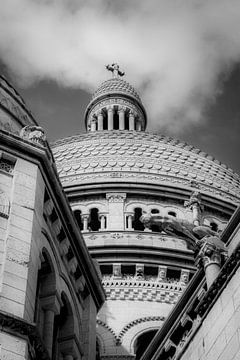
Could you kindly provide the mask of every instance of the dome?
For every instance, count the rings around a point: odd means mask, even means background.
[[[206,194],[236,203],[240,196],[240,177],[230,169],[202,151],[172,138],[145,132],[112,130],[114,131],[89,132],[83,135],[78,135],[57,141],[53,144],[52,148],[61,181],[64,187],[87,184],[114,182],[120,184],[132,183],[139,184],[160,184],[175,188],[185,188],[190,189],[196,187]]]
[[[147,117],[145,109],[138,94],[132,85],[131,85],[120,77],[125,74],[119,68],[118,64],[106,65],[107,70],[112,72],[113,77],[103,82],[94,93],[91,100],[86,109],[85,116],[86,131],[119,130],[133,130],[144,131],[147,124]]]
[[[12,132],[18,135],[22,127],[29,125],[37,125],[36,121],[30,111],[27,107],[23,99],[11,84],[6,80],[4,76],[0,75],[0,113],[1,115],[0,128],[6,131]]]
[[[133,98],[139,102],[141,102],[141,100],[138,94],[134,88],[134,87],[124,80],[122,79],[114,77],[105,81],[104,81],[94,93],[92,97],[92,100],[96,100],[98,98],[107,94],[121,94],[129,96]]]

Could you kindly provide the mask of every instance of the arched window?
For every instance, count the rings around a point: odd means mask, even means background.
[[[53,339],[52,360],[58,360],[62,354],[62,350],[64,349],[64,355],[67,357],[66,351],[69,351],[69,356],[74,349],[74,343],[71,344],[71,340],[74,335],[74,319],[71,307],[69,302],[65,293],[61,293],[61,299],[62,305],[59,314],[55,316],[54,320],[53,335]],[[65,344],[66,342],[66,338],[70,339],[68,345],[69,349],[67,349]]]
[[[134,218],[133,222],[132,226],[133,224],[133,229],[136,230],[143,231],[145,227],[144,226],[142,222],[141,223],[140,219],[142,215],[142,209],[140,208],[135,208],[134,211]]]
[[[210,222],[211,231],[212,230],[216,232],[218,231],[218,224],[216,224],[216,223],[212,221],[213,222]]]
[[[99,219],[99,210],[96,208],[93,208],[90,210],[89,223],[88,225],[89,227],[92,231],[97,231],[99,230],[101,225]]]
[[[129,113],[126,112],[125,115],[125,125],[124,129],[127,130],[129,130]]]
[[[169,211],[168,214],[169,215],[174,217],[178,216],[175,214],[177,213],[173,211]]]
[[[118,130],[119,128],[119,116],[117,112],[115,111],[113,115],[113,128],[114,130]]]
[[[81,230],[83,230],[83,225],[81,217],[81,210],[75,210],[74,213],[75,218],[80,229]]]
[[[49,288],[54,295],[56,288],[56,279],[53,267],[51,263],[50,257],[45,250],[42,253],[41,269],[38,272],[37,285],[35,303],[34,321],[46,347],[50,355],[52,352],[52,337],[53,335],[49,326],[49,318],[54,318],[54,312],[51,308],[50,304],[53,298],[49,294]]]
[[[134,350],[135,356],[136,354],[135,360],[139,360],[145,351],[155,335],[157,331],[158,330],[151,330],[149,331],[144,333],[137,338],[134,344]]]
[[[107,114],[108,113],[104,112],[103,117],[103,130],[107,130],[108,128],[108,121]]]

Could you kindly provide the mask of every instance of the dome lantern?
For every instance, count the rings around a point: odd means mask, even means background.
[[[87,131],[117,130],[144,131],[146,127],[147,121],[146,112],[139,96],[134,87],[121,78],[126,74],[119,69],[119,65],[115,63],[111,65],[107,65],[106,69],[112,73],[112,78],[103,82],[100,86],[94,93],[92,99],[87,107],[85,114],[85,123]]]

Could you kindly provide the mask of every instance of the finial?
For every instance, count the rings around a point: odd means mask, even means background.
[[[119,76],[121,77],[125,75],[125,72],[123,72],[120,70],[119,69],[119,65],[116,63],[114,63],[110,65],[106,65],[106,69],[109,71],[111,71],[114,78],[118,78]]]

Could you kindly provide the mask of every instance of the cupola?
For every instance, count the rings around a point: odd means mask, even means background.
[[[146,112],[139,96],[134,87],[121,78],[126,74],[120,70],[118,64],[114,63],[111,65],[107,65],[106,69],[112,73],[112,78],[103,82],[94,93],[92,99],[87,107],[85,114],[85,123],[87,131],[120,130],[145,131],[147,120]]]

